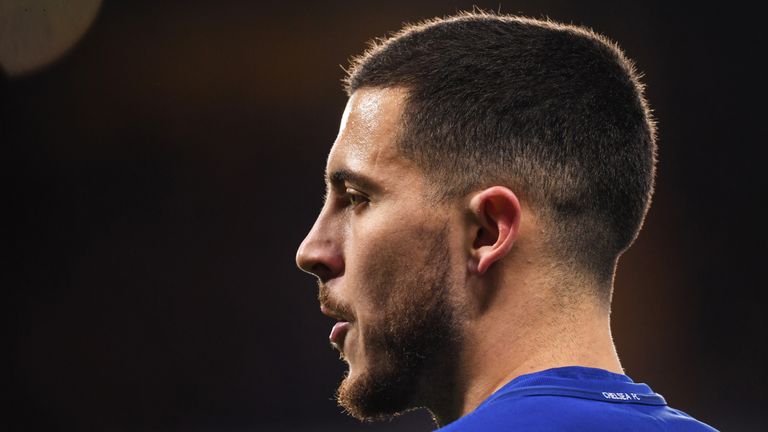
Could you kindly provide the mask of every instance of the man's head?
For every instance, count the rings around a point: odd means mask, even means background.
[[[612,276],[615,260],[634,240],[645,217],[653,187],[655,150],[655,129],[635,70],[615,44],[587,29],[539,20],[483,14],[466,14],[407,27],[396,35],[375,45],[354,60],[345,84],[348,95],[364,87],[402,87],[408,89],[399,149],[422,168],[442,197],[453,197],[496,184],[506,185],[550,222],[547,232],[554,252],[575,271],[583,270],[604,281]],[[610,292],[597,293],[609,301]]]
[[[479,14],[468,14],[413,26],[376,45],[354,62],[346,81],[349,98],[338,137],[330,153],[326,173],[328,192],[321,214],[296,255],[299,267],[319,277],[322,310],[339,321],[330,337],[351,368],[339,391],[340,403],[359,418],[376,417],[435,402],[461,378],[453,364],[473,341],[466,339],[465,329],[482,321],[482,312],[501,297],[497,291],[519,289],[505,285],[507,275],[529,271],[531,249],[545,259],[534,264],[572,275],[574,280],[593,279],[589,293],[576,293],[607,306],[616,259],[637,235],[651,196],[654,167],[654,127],[633,68],[615,46],[588,30],[535,20]]]

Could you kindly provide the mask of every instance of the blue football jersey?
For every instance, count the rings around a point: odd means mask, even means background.
[[[715,429],[695,419],[683,412],[669,407],[662,396],[652,391],[648,385],[634,382],[627,376],[600,369],[572,366],[546,370],[517,377],[499,389],[469,414],[439,429],[438,432],[481,431],[586,431],[590,432],[613,431],[629,432],[664,431],[668,432],[687,431],[694,432],[715,431]]]

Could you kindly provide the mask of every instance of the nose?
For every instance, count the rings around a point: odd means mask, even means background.
[[[296,261],[298,267],[305,272],[315,275],[320,281],[326,282],[343,274],[344,268],[344,262],[340,236],[335,233],[332,222],[326,219],[321,214],[297,250]]]

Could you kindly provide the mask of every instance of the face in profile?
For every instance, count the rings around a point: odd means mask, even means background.
[[[332,345],[339,350],[349,369],[338,390],[338,402],[352,415],[361,419],[380,418],[419,406],[428,395],[432,380],[439,376],[444,384],[450,381],[451,362],[459,345],[459,314],[456,285],[462,274],[454,272],[460,238],[452,229],[461,214],[447,205],[430,201],[429,186],[418,167],[399,153],[395,145],[402,109],[403,92],[396,89],[359,89],[349,100],[337,139],[331,150],[327,165],[328,194],[318,219],[298,250],[297,263],[303,270],[318,276],[321,311],[337,320],[330,337]]]

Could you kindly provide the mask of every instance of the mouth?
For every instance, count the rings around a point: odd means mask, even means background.
[[[344,341],[347,333],[352,323],[345,321],[341,321],[336,323],[333,327],[329,336],[329,340],[332,346],[338,351],[343,353]]]
[[[325,315],[337,320],[335,324],[332,328],[329,336],[329,340],[332,346],[338,351],[343,353],[344,341],[352,322],[338,312],[329,308],[325,305],[321,305],[321,312]]]

